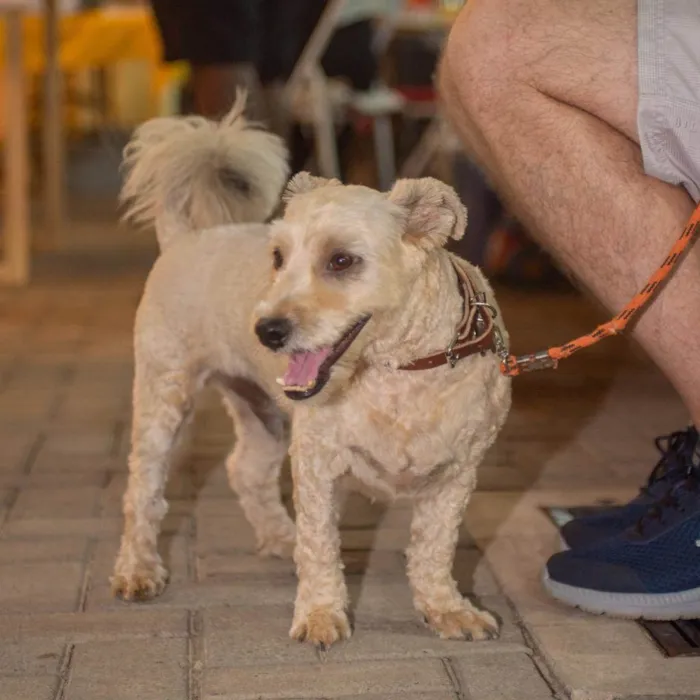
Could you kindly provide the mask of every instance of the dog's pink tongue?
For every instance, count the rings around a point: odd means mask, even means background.
[[[323,363],[330,355],[332,348],[324,348],[320,350],[312,352],[307,352],[293,353],[290,357],[287,370],[283,378],[285,386],[294,386],[305,387],[317,378],[320,368]]]

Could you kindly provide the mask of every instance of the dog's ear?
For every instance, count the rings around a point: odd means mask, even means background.
[[[283,203],[287,203],[294,196],[308,192],[321,187],[332,186],[339,186],[343,183],[336,179],[330,179],[314,176],[309,173],[304,171],[298,173],[292,177],[288,183],[282,196]]]
[[[387,196],[389,200],[400,207],[405,215],[404,240],[426,250],[444,246],[450,238],[458,240],[463,237],[467,223],[467,210],[452,187],[436,179],[428,177],[417,179],[399,179]]]

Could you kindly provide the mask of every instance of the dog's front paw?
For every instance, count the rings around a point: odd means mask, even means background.
[[[442,611],[427,607],[424,613],[426,624],[443,639],[464,639],[470,641],[482,641],[496,639],[499,635],[499,625],[495,618],[488,612],[479,610],[467,602],[463,606],[455,610]]]
[[[168,572],[162,564],[158,563],[151,569],[143,568],[129,573],[116,571],[110,580],[113,595],[127,601],[144,601],[154,598],[162,593],[168,581]]]
[[[346,613],[327,606],[311,608],[309,614],[296,617],[289,634],[292,638],[302,642],[310,642],[323,651],[337,641],[347,639],[351,636],[351,627]]]

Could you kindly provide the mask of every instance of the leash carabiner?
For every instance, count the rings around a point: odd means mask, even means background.
[[[531,354],[518,356],[510,355],[502,359],[501,370],[504,375],[513,377],[525,372],[556,368],[561,360],[569,357],[579,350],[597,343],[604,338],[622,333],[626,328],[643,310],[646,305],[655,295],[669,276],[680,264],[685,254],[700,233],[700,204],[698,204],[685,228],[666,258],[639,293],[612,320],[598,327],[592,332],[559,346]]]

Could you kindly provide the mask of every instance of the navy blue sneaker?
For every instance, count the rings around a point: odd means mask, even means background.
[[[565,524],[561,529],[562,544],[566,548],[584,548],[616,536],[635,523],[646,513],[651,506],[662,498],[677,484],[684,480],[692,463],[693,455],[698,444],[698,430],[692,426],[684,430],[656,438],[655,443],[661,457],[638,496],[626,505],[608,507],[594,514],[577,518]]]
[[[700,618],[700,465],[700,458],[695,457],[695,466],[684,481],[678,484],[640,519],[637,524],[611,538],[580,549],[561,552],[551,557],[544,572],[544,586],[553,597],[562,602],[591,612],[619,617],[658,620]]]

